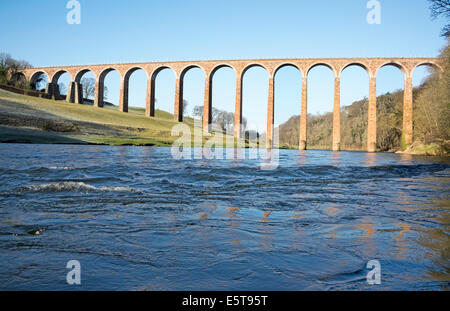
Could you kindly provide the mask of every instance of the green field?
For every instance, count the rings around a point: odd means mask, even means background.
[[[133,145],[169,146],[178,138],[171,135],[172,128],[179,123],[174,121],[173,115],[164,111],[156,110],[156,117],[150,118],[145,116],[145,109],[130,107],[128,114],[119,112],[116,107],[97,108],[90,105],[71,104],[65,101],[57,101],[26,96],[0,90],[0,142],[23,143],[46,143],[79,144]],[[184,122],[190,128],[193,134],[194,119],[187,117]]]

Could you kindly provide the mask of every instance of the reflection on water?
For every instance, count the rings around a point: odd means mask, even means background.
[[[170,290],[366,290],[380,289],[411,290],[449,289],[450,166],[448,160],[405,155],[322,151],[280,151],[279,167],[275,170],[262,170],[260,161],[243,159],[248,150],[227,150],[234,153],[235,160],[173,160],[169,148],[136,147],[5,145],[0,145],[0,262],[0,289],[71,289],[65,282],[67,261],[75,259],[81,262],[83,272],[81,289]],[[380,260],[382,268],[382,284],[376,287],[366,284],[367,262],[373,259]]]

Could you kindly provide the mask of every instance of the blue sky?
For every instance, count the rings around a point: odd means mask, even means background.
[[[10,53],[13,57],[27,60],[35,66],[90,64],[130,62],[220,59],[342,57],[435,57],[446,42],[439,35],[441,29],[446,23],[445,19],[431,20],[428,0],[381,0],[381,25],[369,25],[366,20],[368,0],[293,1],[213,0],[160,0],[81,0],[81,25],[69,25],[66,21],[66,0],[31,0],[26,1],[5,1],[2,6],[0,51]],[[244,78],[243,112],[249,123],[265,124],[266,116],[268,75],[262,68],[251,68]],[[276,77],[275,123],[279,123],[300,112],[300,95],[301,75],[293,68],[285,67]],[[333,75],[328,69],[317,67],[309,75],[308,111],[312,113],[322,113],[333,110]],[[347,105],[368,95],[368,76],[362,69],[350,67],[342,75],[341,104]],[[213,106],[234,112],[235,78],[233,71],[225,68],[220,70],[214,80]],[[157,80],[157,108],[173,112],[174,74],[168,70],[161,72]],[[185,95],[190,107],[203,104],[204,75],[199,69],[188,73],[185,82]],[[378,94],[403,88],[403,76],[397,68],[386,67],[381,70],[378,77]],[[131,79],[130,105],[144,107],[146,79],[144,72],[136,72]],[[108,100],[117,103],[119,94],[119,75],[113,72],[107,76],[106,84],[110,90]],[[420,67],[414,75],[414,85],[420,84],[428,71]],[[63,77],[61,81],[67,81],[69,77]]]

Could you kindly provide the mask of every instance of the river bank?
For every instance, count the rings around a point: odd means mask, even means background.
[[[157,109],[155,118],[146,118],[145,109],[137,108],[130,108],[129,113],[120,113],[116,107],[95,108],[89,105],[81,105],[73,104],[63,101],[57,101],[20,95],[0,90],[0,143],[59,144],[102,145],[170,146],[178,137],[171,136],[171,130],[178,123],[173,120],[173,115]],[[185,124],[192,129],[194,122],[192,118],[185,118]]]

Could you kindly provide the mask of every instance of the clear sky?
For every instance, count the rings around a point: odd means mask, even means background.
[[[27,60],[35,66],[70,65],[157,61],[222,59],[344,57],[435,57],[446,42],[438,34],[447,21],[443,19],[431,20],[428,0],[381,0],[381,24],[368,24],[366,17],[370,10],[366,6],[369,0],[276,0],[257,0],[128,0],[81,0],[81,25],[71,25],[66,22],[68,0],[29,0],[25,1],[2,1],[0,52],[10,53],[14,58]],[[268,76],[262,68],[252,68],[244,77],[243,112],[249,123],[264,124],[266,119]],[[276,76],[275,122],[279,123],[300,112],[300,89],[302,77],[295,68],[285,67]],[[308,109],[310,113],[322,113],[333,110],[333,74],[329,69],[319,67],[312,70],[309,76]],[[361,68],[352,67],[345,70],[341,79],[341,104],[346,105],[368,96],[368,76]],[[214,77],[213,100],[214,107],[234,112],[235,75],[231,69],[223,68]],[[157,108],[173,112],[173,105],[175,76],[170,70],[164,70],[157,78]],[[185,80],[185,96],[189,103],[189,113],[194,106],[203,104],[204,76],[201,70],[191,70]],[[385,67],[378,74],[378,94],[403,88],[403,76],[397,68]],[[130,90],[130,105],[145,107],[146,76],[142,71],[132,75]],[[119,79],[117,73],[111,72],[105,82],[109,90],[108,100],[117,103],[119,94]],[[419,67],[414,76],[414,85],[420,84],[427,71]],[[60,80],[66,83],[70,78],[66,76]]]

